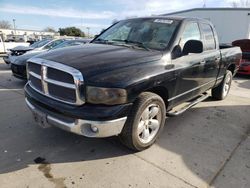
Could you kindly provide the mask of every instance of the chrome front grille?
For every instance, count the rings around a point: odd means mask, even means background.
[[[42,94],[49,97],[62,102],[75,105],[82,105],[85,101],[83,91],[83,87],[84,81],[81,72],[76,69],[66,65],[61,64],[56,62],[43,59],[39,58],[31,58],[27,64],[27,75],[29,84],[33,89]]]

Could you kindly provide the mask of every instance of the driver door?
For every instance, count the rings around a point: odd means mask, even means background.
[[[204,75],[204,59],[202,53],[193,53],[191,54],[183,54],[179,57],[173,60],[172,61],[173,65],[175,66],[177,79],[176,85],[175,96],[171,99],[174,104],[178,103],[178,104],[189,100],[193,98],[200,93],[200,88]],[[181,51],[183,51],[183,48],[186,42],[190,40],[202,40],[202,36],[197,22],[188,22],[184,28],[180,40],[178,47],[180,47]]]

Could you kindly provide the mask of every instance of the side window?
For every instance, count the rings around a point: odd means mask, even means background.
[[[204,36],[204,50],[212,50],[216,48],[215,39],[213,31],[210,25],[206,24],[201,24],[201,29]]]
[[[181,48],[182,50],[185,44],[188,40],[201,40],[201,36],[198,24],[194,22],[190,23],[188,23],[185,27],[185,28],[181,37],[180,44],[179,44]]]
[[[54,41],[45,46],[44,49],[50,49],[58,45],[64,41],[65,40],[58,40]]]

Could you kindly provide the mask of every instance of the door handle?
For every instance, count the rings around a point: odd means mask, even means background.
[[[204,60],[205,61],[201,61],[193,64],[192,66],[197,66],[204,65],[206,61]]]

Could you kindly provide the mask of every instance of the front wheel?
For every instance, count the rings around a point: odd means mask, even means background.
[[[138,97],[133,106],[123,129],[119,137],[122,143],[126,145],[129,148],[134,150],[139,151],[143,150],[151,146],[155,141],[160,132],[164,126],[165,122],[165,118],[166,112],[165,104],[161,97],[153,93],[149,92],[144,92]]]
[[[226,98],[229,92],[231,86],[233,75],[232,77],[232,72],[228,70],[227,71],[222,82],[216,87],[212,89],[212,96],[213,98],[218,100],[222,100]]]

